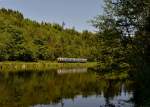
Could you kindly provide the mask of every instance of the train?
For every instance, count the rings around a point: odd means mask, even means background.
[[[87,61],[87,59],[81,58],[57,58],[58,63],[86,63]]]

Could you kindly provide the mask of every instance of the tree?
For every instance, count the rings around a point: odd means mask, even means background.
[[[140,105],[137,106],[148,106],[150,105],[149,100],[150,102],[150,97],[149,99],[150,94],[149,90],[150,90],[149,84],[150,78],[149,79],[150,71],[150,50],[150,27],[149,29],[150,23],[150,0],[105,0],[105,15],[103,16],[99,16],[93,21],[92,21],[94,26],[98,28],[100,32],[100,35],[104,35],[103,39],[99,39],[102,40],[107,40],[107,35],[108,37],[116,35],[116,34],[109,35],[112,33],[109,31],[117,32],[117,33],[120,37],[120,39],[121,43],[125,50],[123,51],[125,61],[130,65],[129,68],[129,74],[132,79],[135,79],[138,84],[137,83],[134,99],[138,105],[140,101]],[[109,47],[105,44],[107,44],[107,41],[103,41],[105,42],[102,42],[104,47],[105,47],[104,51],[108,52],[113,49],[107,49],[109,50],[105,49]],[[115,54],[111,53],[105,58],[109,58],[109,56],[113,56]],[[112,61],[112,60],[108,61],[107,59],[105,64],[106,64]],[[113,36],[112,42],[113,42],[114,38]],[[117,47],[120,48],[119,44]],[[110,41],[111,44],[108,45],[113,45]],[[118,50],[116,51],[120,53]],[[104,58],[106,57],[101,57]],[[143,88],[138,88],[141,87]]]
[[[149,46],[150,41],[149,33],[149,26],[148,28],[150,21],[150,1],[148,0],[105,0],[105,8],[104,6],[105,14],[102,16],[100,16],[96,17],[94,21],[92,21],[93,25],[97,28],[98,28],[100,32],[107,32],[112,30],[116,32],[121,36],[119,37],[122,44],[126,44],[124,45],[126,49],[126,50],[130,50],[127,56],[131,56],[129,57],[127,58],[130,59],[130,62],[127,62],[131,64],[131,65],[135,65],[139,58],[140,60],[142,57],[144,63],[145,62],[144,60],[148,59],[149,50],[150,44]],[[131,62],[131,58],[132,57],[136,58],[136,60],[132,58],[133,59]],[[134,37],[131,36],[134,35]],[[132,55],[137,55],[135,56]]]
[[[1,61],[6,60],[12,60],[17,61],[15,60],[27,61],[48,60],[54,60],[58,57],[82,57],[90,59],[95,59],[96,57],[95,53],[99,53],[97,51],[97,44],[96,46],[97,41],[96,36],[95,34],[91,32],[85,33],[84,34],[77,31],[73,28],[64,29],[63,27],[65,23],[62,24],[62,26],[56,23],[52,24],[43,22],[39,23],[35,21],[33,21],[29,19],[25,19],[21,13],[20,12],[2,8],[1,10],[0,8],[0,59]]]

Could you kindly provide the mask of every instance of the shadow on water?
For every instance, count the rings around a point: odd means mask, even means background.
[[[135,76],[135,74],[133,75],[136,77],[134,77],[136,81],[135,86],[134,85],[135,90],[133,94],[133,99],[132,99],[135,104],[135,107],[150,107],[150,68],[149,68],[150,66],[143,66],[144,69],[141,71],[137,71]]]
[[[134,105],[130,100],[133,96],[133,89],[132,84],[134,83],[129,80],[122,80],[100,79],[98,74],[90,71],[86,69],[78,69],[76,73],[75,70],[68,69],[68,72],[63,69],[60,74],[60,70],[42,71],[28,71],[12,73],[0,73],[0,107],[133,107]]]

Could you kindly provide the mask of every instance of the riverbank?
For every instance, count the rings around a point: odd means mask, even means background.
[[[43,70],[43,71],[51,69],[67,68],[71,68],[82,67],[86,67],[90,68],[91,67],[95,67],[97,64],[97,62],[93,62],[81,63],[62,63],[54,62],[46,61],[30,62],[25,62],[11,61],[8,61],[4,62],[0,62],[0,72],[15,72],[25,70],[36,70],[34,71],[39,70]]]

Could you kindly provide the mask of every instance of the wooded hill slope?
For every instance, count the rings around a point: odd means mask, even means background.
[[[58,57],[79,57],[88,58],[89,61],[95,60],[98,55],[98,47],[97,45],[98,43],[96,35],[88,31],[78,32],[74,29],[66,29],[62,26],[58,24],[44,23],[46,22],[39,23],[35,21],[33,21],[29,19],[25,19],[23,15],[20,12],[11,10],[12,9],[6,9],[2,8],[1,10],[0,8],[0,61],[10,60],[17,61],[15,60],[27,61],[48,60],[54,60]]]

